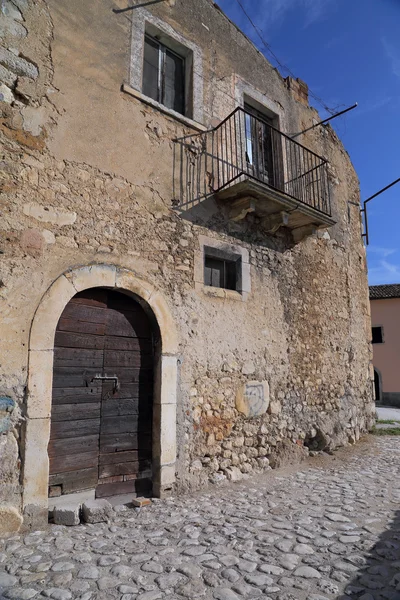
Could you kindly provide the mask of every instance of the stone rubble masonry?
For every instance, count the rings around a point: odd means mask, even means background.
[[[67,4],[52,0],[7,0],[0,45],[0,132],[2,151],[0,162],[0,253],[0,311],[2,318],[0,341],[0,394],[16,403],[5,432],[1,434],[0,505],[11,530],[19,529],[24,509],[24,529],[44,524],[47,514],[47,440],[49,435],[54,330],[64,306],[83,282],[126,290],[152,304],[157,322],[166,324],[162,342],[167,345],[157,376],[164,383],[155,402],[155,493],[184,492],[228,479],[234,481],[279,465],[301,460],[309,453],[355,443],[373,424],[375,417],[371,364],[370,321],[365,251],[361,239],[358,178],[340,141],[330,126],[315,128],[298,141],[328,159],[332,207],[336,226],[314,233],[296,245],[284,227],[274,234],[265,234],[251,213],[242,222],[230,223],[224,209],[212,198],[185,212],[176,211],[176,184],[173,180],[173,139],[196,132],[191,127],[123,92],[122,86],[129,83],[132,20],[113,12],[114,2],[93,3],[70,0]],[[307,88],[300,80],[285,80],[209,0],[178,0],[149,6],[155,22],[165,22],[169,33],[177,31],[201,52],[203,73],[203,128],[222,121],[243,99],[243,93],[277,113],[283,131],[302,131],[319,116],[307,103]],[[214,240],[214,246],[240,247],[245,258],[246,296],[203,287],[200,258],[205,238]],[[49,289],[57,301],[57,310],[49,315]],[[253,382],[263,386],[263,398],[255,387],[244,393]],[[146,10],[137,21],[146,22]]]

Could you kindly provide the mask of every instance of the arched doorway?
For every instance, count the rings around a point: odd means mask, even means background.
[[[49,286],[43,295],[34,315],[30,331],[25,423],[23,431],[22,462],[23,473],[22,477],[24,521],[31,527],[41,528],[46,525],[48,518],[49,462],[48,448],[50,437],[52,404],[54,343],[56,330],[65,306],[79,293],[96,287],[122,293],[144,308],[147,316],[160,332],[160,340],[155,349],[154,362],[152,465],[153,496],[161,496],[169,493],[176,481],[176,429],[178,374],[178,354],[179,344],[178,331],[168,303],[162,293],[147,281],[142,280],[131,270],[114,265],[94,264],[88,266],[74,267],[59,275]]]
[[[381,375],[377,368],[374,368],[374,380],[375,400],[377,404],[383,403],[382,402],[382,384]]]
[[[154,352],[159,336],[141,305],[123,293],[102,288],[92,288],[79,293],[72,298],[63,311],[56,329],[54,351],[51,422],[49,447],[49,495],[52,497],[94,488],[98,498],[130,493],[150,493],[152,486],[152,428],[153,406]]]

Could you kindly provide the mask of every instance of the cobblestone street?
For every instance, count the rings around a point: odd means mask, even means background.
[[[140,509],[117,506],[111,522],[97,525],[82,525],[70,528],[51,525],[47,531],[13,536],[0,542],[0,597],[18,600],[47,597],[57,600],[82,599],[155,600],[179,598],[229,600],[251,599],[296,600],[316,600],[358,598],[364,600],[400,600],[400,437],[363,440],[356,448],[343,449],[334,456],[317,457],[295,469],[272,472],[240,482],[212,488],[203,493],[155,502],[152,506]]]

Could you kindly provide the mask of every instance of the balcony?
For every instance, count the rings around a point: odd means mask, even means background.
[[[259,217],[261,226],[270,233],[275,233],[281,226],[291,229],[295,241],[299,241],[317,228],[330,226],[335,223],[331,215],[327,166],[327,161],[281,132],[264,120],[241,108],[238,108],[214,129],[175,140],[174,166],[175,197],[180,210],[189,210],[211,196],[227,206],[229,219],[238,222],[246,218],[247,214],[252,213]]]

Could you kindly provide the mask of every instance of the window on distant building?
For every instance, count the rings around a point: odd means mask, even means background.
[[[143,83],[143,94],[149,97],[163,105],[181,114],[185,114],[185,58],[176,53],[156,39],[146,34],[144,46]]]
[[[373,344],[377,344],[384,343],[383,336],[383,327],[381,326],[374,326],[376,327],[372,327],[372,342]]]

